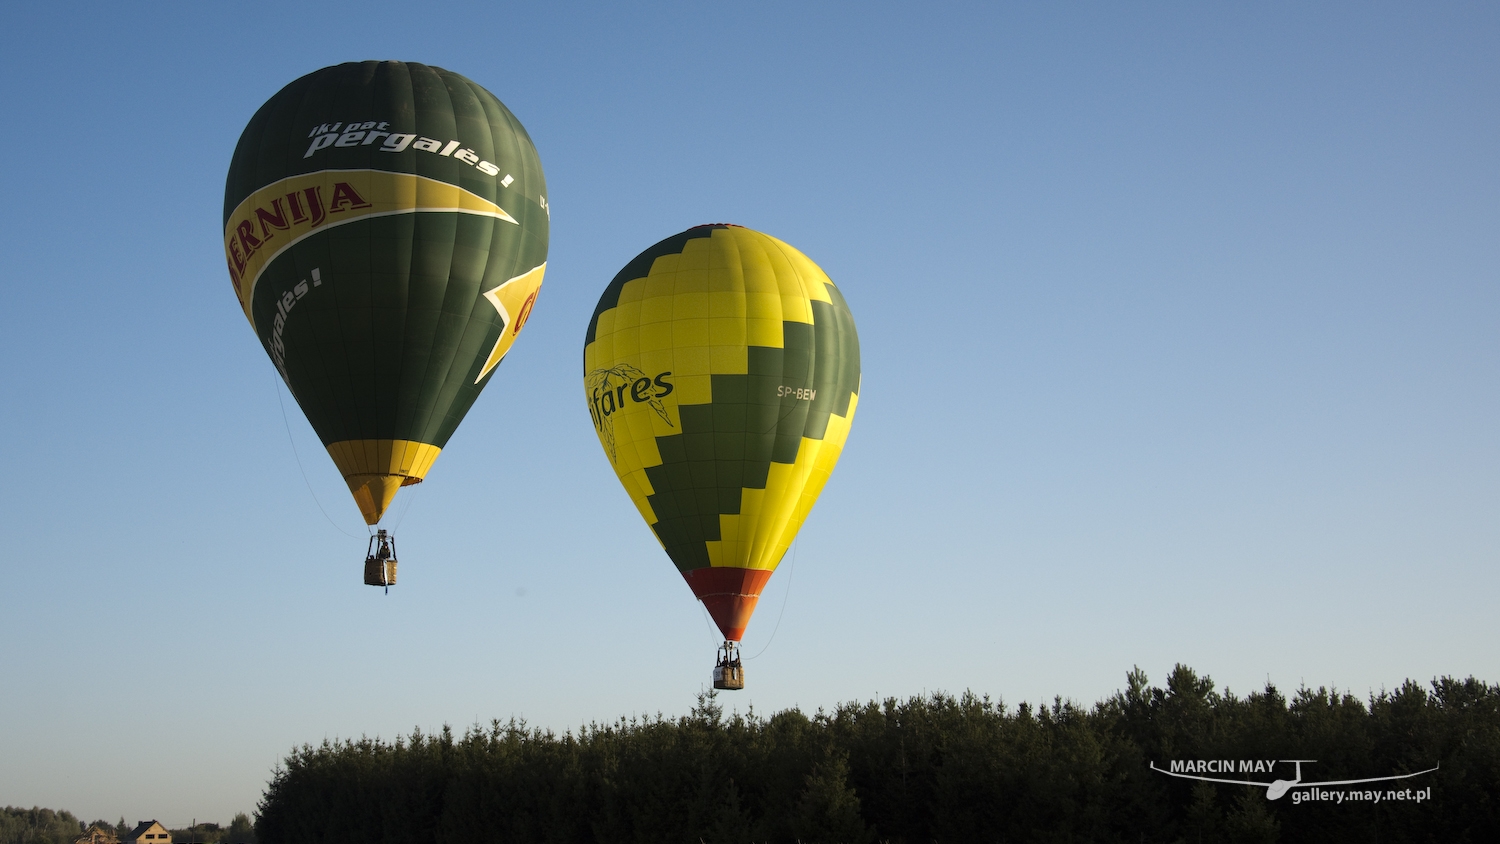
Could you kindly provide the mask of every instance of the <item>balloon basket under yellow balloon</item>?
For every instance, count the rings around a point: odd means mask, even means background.
[[[389,586],[396,584],[397,563],[394,536],[389,534],[383,528],[370,537],[364,571],[364,584],[385,587],[387,593]]]
[[[717,690],[742,690],[745,684],[744,679],[744,672],[737,643],[727,640],[718,649],[718,660],[713,672],[713,688]]]

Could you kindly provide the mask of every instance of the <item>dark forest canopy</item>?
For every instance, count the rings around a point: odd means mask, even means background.
[[[1066,702],[1010,709],[986,697],[944,695],[839,706],[834,712],[725,715],[716,698],[705,694],[686,717],[629,719],[558,735],[517,722],[398,738],[324,743],[295,750],[276,773],[261,803],[255,831],[266,844],[313,842],[779,842],[1140,841],[1489,841],[1500,826],[1500,685],[1443,677],[1426,687],[1411,681],[1365,700],[1321,688],[1300,690],[1288,699],[1272,685],[1241,698],[1180,665],[1158,689],[1138,670],[1130,672],[1126,689],[1088,709]],[[1435,773],[1378,787],[1431,788],[1430,802],[1347,803],[1267,801],[1267,789],[1175,779],[1150,770],[1148,762],[1198,760],[1313,759],[1303,776],[1307,782],[1394,775],[1440,766]],[[1282,763],[1274,777],[1287,778],[1292,766]]]

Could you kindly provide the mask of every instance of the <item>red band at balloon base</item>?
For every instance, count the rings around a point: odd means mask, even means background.
[[[727,641],[739,641],[742,637],[761,594],[773,571],[765,569],[751,569],[732,567],[706,567],[683,572],[683,576],[694,593],[707,609]]]

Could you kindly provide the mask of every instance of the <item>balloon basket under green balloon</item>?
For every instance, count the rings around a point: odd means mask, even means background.
[[[370,537],[364,571],[364,581],[366,585],[385,587],[388,593],[388,588],[396,583],[397,564],[394,537],[381,528],[377,533]]]

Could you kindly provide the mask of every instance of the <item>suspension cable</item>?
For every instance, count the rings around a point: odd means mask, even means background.
[[[782,606],[778,615],[778,619],[770,637],[761,651],[750,657],[745,657],[746,660],[755,659],[764,653],[774,640],[786,608],[792,584],[792,579],[795,569],[796,550],[801,538],[793,541],[792,550],[792,559],[787,579],[787,585]]]
[[[287,435],[297,464],[307,489],[319,509],[331,525],[341,533],[353,539],[357,539],[357,536],[350,534],[338,525],[328,514],[321,504],[313,489],[307,476],[291,433],[289,423],[281,393],[281,383],[273,371],[273,380]]]

